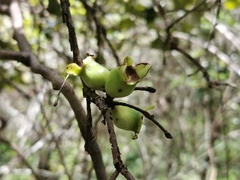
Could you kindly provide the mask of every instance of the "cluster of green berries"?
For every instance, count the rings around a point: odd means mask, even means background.
[[[133,67],[133,60],[128,56],[125,58],[123,63],[119,66],[110,70],[98,63],[94,60],[93,56],[90,55],[82,61],[82,65],[80,67],[77,63],[72,63],[66,66],[65,72],[70,75],[80,76],[83,82],[91,89],[96,90],[100,90],[104,91],[112,98],[116,98],[125,97],[131,94],[134,90],[136,86],[147,74],[151,67],[151,65],[147,63],[140,63]],[[140,131],[142,124],[143,120],[143,115],[138,111],[134,109],[125,106],[117,105],[111,108],[112,114],[112,118],[114,123],[118,128],[135,132],[133,139],[137,139],[137,135]]]

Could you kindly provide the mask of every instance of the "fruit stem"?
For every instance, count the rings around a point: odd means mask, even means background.
[[[66,82],[69,76],[69,75],[68,73],[64,80],[57,95],[57,99],[53,102],[55,103],[52,105],[56,107],[58,103],[59,97],[64,85],[65,85]]]

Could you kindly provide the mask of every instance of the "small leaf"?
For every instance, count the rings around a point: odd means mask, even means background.
[[[68,74],[77,76],[78,75],[81,73],[82,68],[80,67],[75,63],[70,63],[72,64],[67,65],[65,69],[65,72]]]
[[[148,72],[152,66],[150,64],[146,63],[139,63],[141,64],[137,64],[135,68],[136,72],[140,79],[144,78],[148,73]]]
[[[143,109],[146,111],[156,108],[155,107],[154,105],[150,105],[146,107]]]
[[[123,64],[123,65],[132,66],[133,62],[132,58],[128,56],[126,57],[125,58]]]

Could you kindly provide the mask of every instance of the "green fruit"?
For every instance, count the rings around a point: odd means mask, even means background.
[[[147,63],[142,63],[138,64],[134,67],[133,65],[132,67],[133,62],[131,58],[127,56],[124,60],[123,64],[122,65],[111,70],[109,75],[107,79],[106,78],[105,90],[108,95],[114,98],[127,96],[132,93],[138,82],[140,82],[147,74],[151,67],[151,65]]]
[[[95,61],[92,56],[88,56],[87,58],[83,60],[83,62],[82,66],[78,66],[76,63],[72,63],[66,66],[65,72],[68,74],[71,74],[77,76],[77,75],[80,76],[84,83],[90,88],[94,90],[104,90],[106,80],[109,74],[109,70]]]
[[[120,71],[118,67],[111,70],[109,76],[106,81],[105,88],[106,93],[110,96],[113,97],[123,97],[127,96],[132,93],[136,85],[135,84],[131,85],[126,83],[125,79],[127,78],[124,72]]]
[[[138,138],[138,134],[140,131],[142,126],[143,120],[143,116],[140,112],[126,106],[117,105],[113,107],[111,111],[112,115],[112,119],[114,123],[117,127],[121,129],[135,132],[135,134],[132,139],[136,139]]]

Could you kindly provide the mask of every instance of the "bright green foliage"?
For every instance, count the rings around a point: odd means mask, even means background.
[[[127,56],[124,60],[123,64],[122,65],[111,70],[109,75],[106,81],[105,88],[106,93],[110,96],[113,97],[124,97],[130,95],[133,91],[138,82],[139,82],[146,76],[148,72],[151,67],[151,65],[147,63],[142,63],[138,64],[134,67],[133,65],[132,67],[133,61],[131,58]]]
[[[135,134],[133,137],[133,139],[137,139],[138,138],[138,134],[140,131],[142,126],[143,120],[143,116],[139,111],[135,111],[137,110],[125,106],[117,105],[112,108],[112,119],[114,123],[117,127],[121,129],[135,132]]]
[[[10,159],[16,156],[16,153],[8,146],[3,143],[0,143],[0,155],[1,153],[0,160],[0,166],[9,161],[10,161]]]
[[[229,10],[234,10],[232,9],[239,8],[240,6],[240,0],[226,0],[224,3],[225,8]]]
[[[88,56],[87,58],[83,60],[83,65],[81,66],[79,66],[75,63],[68,64],[65,70],[66,73],[68,74],[77,75],[81,77],[81,78],[88,87],[95,90],[104,90],[105,83],[107,78],[109,74],[109,70],[95,61],[92,56]]]

